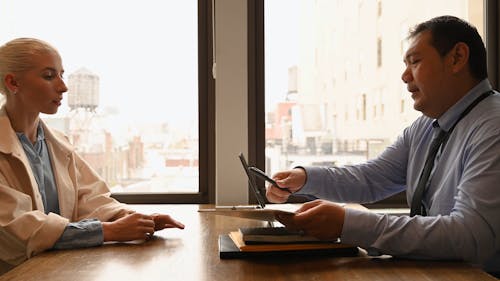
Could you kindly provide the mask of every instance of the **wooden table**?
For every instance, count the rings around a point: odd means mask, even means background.
[[[309,257],[263,258],[220,260],[218,254],[218,236],[243,226],[260,226],[262,222],[245,219],[220,216],[197,212],[199,207],[210,207],[206,205],[133,205],[136,209],[145,213],[160,212],[170,214],[187,225],[185,230],[168,229],[157,232],[152,240],[144,243],[116,243],[94,248],[46,252],[29,260],[1,276],[0,281],[11,280],[48,280],[55,281],[59,280],[78,281],[117,280],[121,281],[136,280],[152,281],[157,280],[277,280],[297,281],[312,280],[412,280],[448,280],[452,281],[469,280],[497,280],[478,268],[459,262],[437,262],[402,260],[387,258],[371,258],[363,255],[359,257]]]

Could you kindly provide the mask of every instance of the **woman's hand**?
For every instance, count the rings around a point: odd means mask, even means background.
[[[155,231],[161,230],[167,228],[175,228],[184,229],[185,225],[180,222],[172,218],[168,215],[160,214],[152,214],[152,217],[154,221],[155,225]]]
[[[173,219],[168,215],[159,214],[147,215],[136,213],[132,213],[112,222],[103,222],[102,225],[103,229],[104,241],[117,241],[122,242],[136,240],[148,239],[153,236],[154,232],[165,228],[171,228],[175,227],[181,229],[185,228],[183,224]]]
[[[123,217],[112,222],[103,222],[102,225],[103,229],[104,241],[118,241],[122,242],[127,241],[143,239],[147,239],[154,233],[155,225],[153,218],[151,216],[138,213],[132,213]]]

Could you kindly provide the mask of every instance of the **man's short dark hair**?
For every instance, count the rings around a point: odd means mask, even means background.
[[[443,57],[459,42],[464,42],[470,49],[469,61],[470,70],[473,77],[481,80],[487,78],[486,50],[483,42],[476,28],[467,22],[459,18],[452,16],[439,16],[441,17],[436,17],[417,25],[410,31],[408,38],[413,38],[422,32],[429,30],[432,37],[431,44],[439,53]]]

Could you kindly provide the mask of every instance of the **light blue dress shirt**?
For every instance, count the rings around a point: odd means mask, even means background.
[[[358,245],[368,249],[373,247],[383,253],[399,256],[427,259],[454,259],[463,260],[482,265],[486,271],[500,271],[500,94],[496,92],[481,102],[458,123],[436,161],[424,200],[428,216],[400,216],[384,215],[350,209],[346,209],[345,219],[341,239],[345,243]],[[440,127],[447,131],[455,122],[464,109],[483,93],[492,89],[487,79],[481,82],[437,120],[422,116],[404,130],[397,140],[375,159],[360,165],[328,168],[324,167],[306,167],[307,181],[300,193],[339,202],[354,202],[365,203],[378,201],[404,190],[407,192],[407,201],[409,206],[418,182],[435,129],[432,125],[433,121],[437,121]]]
[[[29,161],[41,195],[46,215],[52,211],[52,213],[60,214],[58,198],[58,193],[55,182],[50,157],[45,140],[44,132],[40,123],[37,128],[37,135],[35,143],[33,145],[24,133],[16,133],[21,143]],[[103,238],[102,225],[100,221],[95,219],[87,219],[79,222],[73,222],[68,224],[60,238],[54,245],[54,249],[64,249],[96,246],[103,244]]]

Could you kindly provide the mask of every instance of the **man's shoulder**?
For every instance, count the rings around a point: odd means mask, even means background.
[[[484,101],[478,104],[476,108],[472,111],[457,124],[457,130],[462,136],[470,134],[481,138],[486,138],[497,135],[500,139],[500,94],[497,92]]]
[[[490,96],[490,102],[485,103],[493,108],[498,109],[500,108],[500,92],[496,91],[494,91],[494,94]]]
[[[472,122],[476,123],[476,126],[487,125],[500,128],[500,93],[496,92],[483,102],[478,104],[476,112],[471,112]]]

